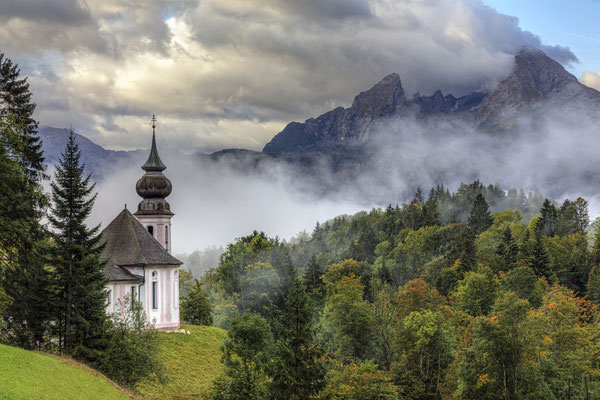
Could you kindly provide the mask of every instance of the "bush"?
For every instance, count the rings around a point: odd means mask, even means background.
[[[163,367],[158,357],[158,333],[154,330],[153,325],[146,321],[145,314],[141,303],[132,300],[130,296],[126,296],[124,302],[120,304],[118,313],[114,314],[108,322],[107,334],[108,340],[106,349],[101,360],[101,364],[95,366],[112,379],[121,384],[132,387],[143,379],[148,378],[163,380]]]

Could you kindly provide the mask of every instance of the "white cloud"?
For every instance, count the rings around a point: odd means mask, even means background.
[[[54,3],[35,0],[11,0],[1,5],[0,46],[30,74],[31,89],[38,104],[37,117],[42,123],[61,127],[71,125],[94,138],[99,144],[113,148],[129,148],[144,145],[140,135],[147,133],[146,122],[153,113],[158,115],[171,145],[184,149],[197,148],[206,150],[224,147],[243,147],[259,149],[289,121],[309,118],[340,105],[349,105],[356,93],[367,89],[391,72],[398,72],[408,93],[431,93],[438,88],[459,95],[469,91],[489,88],[509,73],[513,55],[523,44],[538,47],[565,64],[576,61],[576,57],[565,47],[543,45],[538,37],[521,29],[516,18],[500,14],[478,0],[431,0],[420,2],[399,2],[395,0],[224,0],[182,1],[152,0],[139,3],[122,0],[60,0]]]
[[[600,91],[600,72],[595,72],[585,71],[582,75],[580,79],[579,79],[581,83],[587,86],[597,90]]]

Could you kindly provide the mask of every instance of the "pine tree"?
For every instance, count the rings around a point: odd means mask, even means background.
[[[269,374],[272,379],[269,389],[270,399],[277,400],[296,400],[308,399],[318,393],[325,386],[325,369],[320,360],[324,353],[316,343],[312,303],[300,280],[296,279],[286,299],[286,310],[283,316],[283,326],[280,330],[280,338],[274,347],[273,359],[269,366]]]
[[[303,277],[304,282],[306,287],[309,292],[313,293],[321,290],[324,284],[322,278],[321,278],[324,273],[323,269],[317,259],[316,255],[312,255],[310,259]]]
[[[200,281],[196,279],[194,281],[194,287],[190,293],[181,301],[181,316],[182,320],[190,324],[197,325],[212,325],[213,321],[212,312],[212,306],[209,301],[208,294],[202,289]]]
[[[20,128],[19,131],[20,137],[23,144],[23,157],[21,161],[27,172],[28,179],[34,181],[39,181],[44,175],[45,166],[43,165],[44,159],[40,139],[37,133],[37,122],[33,119],[33,115],[36,105],[31,102],[32,93],[29,90],[29,85],[26,78],[20,78],[20,71],[17,65],[0,53],[0,102],[5,106],[0,108],[0,116],[4,117],[11,115],[15,117],[16,122]]]
[[[539,278],[542,276],[548,278],[550,274],[549,271],[549,263],[550,265],[548,254],[543,241],[543,235],[540,229],[536,226],[534,233],[534,242],[529,262],[529,267],[531,267]]]
[[[557,234],[558,222],[558,212],[555,206],[551,203],[549,199],[545,199],[545,200],[540,211],[540,217],[536,224],[536,228],[540,231],[540,235],[553,237]]]
[[[56,301],[59,330],[59,347],[62,352],[93,362],[98,358],[105,344],[105,332],[107,317],[105,309],[107,280],[104,274],[104,263],[100,258],[102,247],[100,243],[99,226],[88,228],[85,222],[91,212],[96,196],[91,194],[96,184],[90,184],[90,175],[84,178],[84,168],[80,161],[80,153],[73,131],[71,130],[66,148],[56,170],[55,178],[51,185],[53,208],[49,219],[54,229],[53,237],[55,244],[52,258],[56,272],[57,297]]]
[[[518,252],[518,248],[517,244],[512,235],[510,228],[507,226],[503,233],[503,237],[501,242],[498,247],[496,253],[501,257],[502,267],[503,271],[508,271],[513,268],[516,264]]]
[[[31,96],[26,79],[19,79],[19,69],[0,52],[0,297],[5,299],[0,311],[6,321],[10,321],[8,328],[11,332],[9,336],[16,344],[26,348],[43,348],[49,322],[51,304],[48,300],[50,279],[44,263],[44,243],[47,233],[40,223],[46,203],[46,199],[41,188],[41,181],[45,176],[41,146],[35,131],[38,124],[31,118],[36,105],[30,102]]]
[[[468,221],[468,225],[473,231],[476,236],[489,228],[492,224],[493,220],[489,211],[487,202],[481,193],[478,193],[473,203]]]

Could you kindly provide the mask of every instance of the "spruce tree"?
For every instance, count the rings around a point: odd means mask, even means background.
[[[99,226],[88,228],[85,223],[91,212],[96,196],[92,194],[95,184],[90,184],[90,175],[84,178],[84,168],[80,161],[80,152],[72,129],[65,150],[57,167],[54,181],[51,183],[52,193],[52,214],[48,217],[54,229],[52,236],[55,244],[52,258],[56,273],[57,297],[56,301],[59,332],[59,347],[61,351],[91,362],[97,362],[105,345],[105,333],[107,317],[105,309],[106,303],[106,293],[105,288],[107,281],[103,271],[104,263],[100,258],[102,247],[100,243]]]
[[[549,270],[549,259],[545,245],[543,241],[543,235],[541,230],[536,226],[534,233],[534,241],[532,251],[529,262],[529,267],[531,267],[534,271],[538,277],[544,277],[549,278],[550,275]]]
[[[468,219],[468,224],[476,235],[480,234],[486,230],[492,225],[493,219],[489,211],[488,205],[485,199],[480,192],[475,198],[471,210],[470,215]]]
[[[29,90],[29,85],[26,78],[20,78],[20,71],[17,65],[0,53],[0,105],[0,116],[5,117],[9,115],[14,116],[15,121],[20,128],[19,133],[23,147],[22,151],[23,156],[20,161],[25,168],[28,179],[33,181],[37,181],[44,176],[45,165],[43,164],[44,160],[40,139],[37,133],[37,122],[33,119],[33,115],[36,105],[31,102],[32,93]]]
[[[549,199],[545,199],[545,200],[540,210],[540,216],[536,224],[536,227],[539,231],[541,235],[551,237],[557,235],[558,221],[558,212],[555,206],[551,203]]]
[[[41,180],[45,178],[42,151],[36,132],[37,123],[31,118],[36,105],[31,102],[31,94],[25,78],[19,78],[19,68],[0,52],[0,298],[4,298],[0,309],[5,321],[9,321],[9,338],[16,344],[26,348],[43,348],[46,343],[47,329],[49,324],[51,303],[48,299],[50,281],[49,273],[44,264],[44,243],[47,233],[40,223],[46,203],[46,199],[41,188]]]
[[[324,273],[323,269],[317,259],[316,255],[312,255],[306,268],[303,278],[305,285],[307,289],[310,293],[320,292],[324,284],[322,278],[321,278]]]
[[[194,279],[194,287],[188,295],[181,300],[181,319],[186,322],[193,325],[206,325],[210,326],[213,322],[212,309],[208,295],[202,288],[199,279]]]
[[[518,252],[518,246],[512,235],[510,228],[507,226],[503,233],[503,238],[496,251],[496,252],[501,258],[501,266],[504,272],[511,270],[516,264]]]
[[[275,400],[299,400],[312,398],[325,386],[325,369],[320,360],[324,353],[316,343],[312,303],[301,281],[296,279],[285,301],[286,309],[283,315],[283,325],[280,329],[280,337],[274,348],[272,361],[269,365],[268,372],[272,380],[269,386],[269,398]]]

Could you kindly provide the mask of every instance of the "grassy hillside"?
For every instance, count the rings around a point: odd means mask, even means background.
[[[114,384],[92,369],[69,359],[52,356],[0,344],[0,398],[16,400],[42,399],[46,400],[91,399],[129,399],[128,395]]]
[[[203,399],[209,390],[212,382],[222,371],[221,357],[222,353],[220,348],[226,336],[226,331],[215,327],[195,326],[182,326],[186,330],[190,331],[190,335],[174,333],[160,333],[161,349],[160,357],[165,364],[167,381],[164,385],[156,382],[146,382],[138,387],[139,395],[145,399]]]

